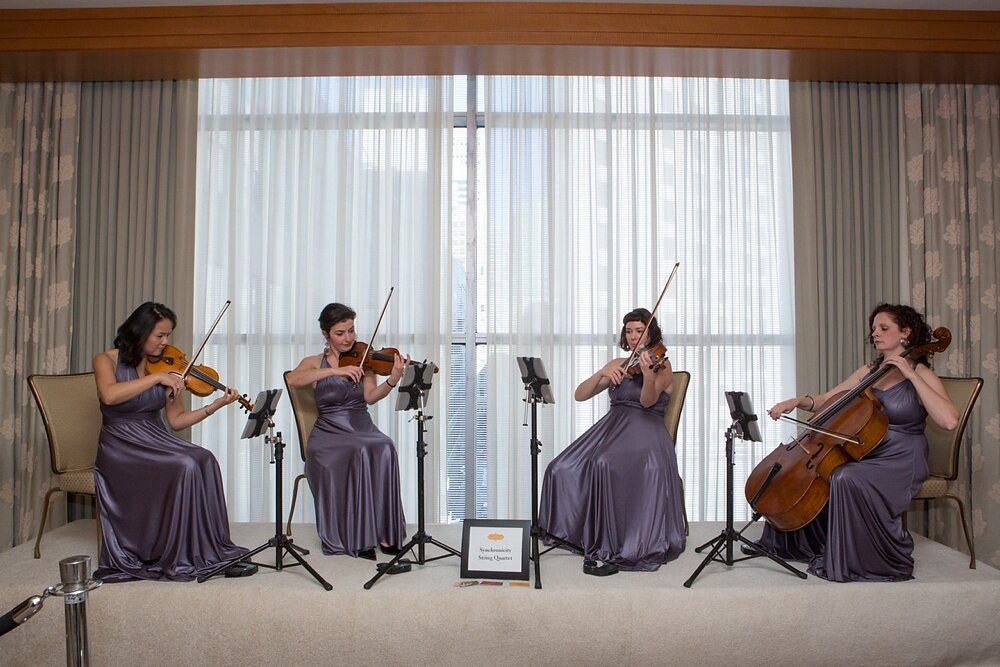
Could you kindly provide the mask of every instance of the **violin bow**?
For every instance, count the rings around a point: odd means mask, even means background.
[[[196,351],[191,357],[181,376],[182,381],[186,379],[198,358],[202,352],[210,337],[221,320],[221,319],[231,304],[231,300],[227,300]]]
[[[667,281],[662,289],[656,302],[651,311],[650,322],[646,322],[646,328],[643,333],[643,337],[640,342],[632,351],[624,366],[625,369],[629,369],[642,348],[646,338],[650,323],[654,317],[670,284],[672,281],[680,265],[680,261],[677,261],[668,277]]]
[[[359,364],[359,367],[363,369],[368,355],[374,348],[375,339],[377,335],[387,308],[394,290],[394,285],[390,289],[382,309],[371,337],[370,343],[365,351]]]

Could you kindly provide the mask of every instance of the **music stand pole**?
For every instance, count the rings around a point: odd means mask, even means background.
[[[256,554],[273,547],[275,551],[275,565],[271,566],[265,563],[254,563],[260,566],[271,568],[280,571],[284,568],[283,557],[285,553],[291,556],[310,573],[325,590],[330,591],[333,587],[298,553],[309,554],[308,550],[299,547],[282,531],[283,506],[283,473],[284,445],[280,431],[272,437],[274,424],[271,418],[274,413],[274,406],[281,393],[280,389],[263,391],[259,396],[244,432],[244,437],[252,437],[259,434],[262,425],[266,424],[268,433],[264,441],[272,446],[272,462],[275,466],[275,536],[246,554],[221,564],[210,572],[197,578],[198,583],[202,583],[222,572],[235,563],[248,562]]]
[[[424,438],[424,422],[434,418],[423,414],[426,395],[431,386],[430,379],[422,377],[432,372],[433,365],[415,364],[421,370],[413,370],[414,378],[412,382],[401,381],[400,391],[401,395],[409,395],[410,399],[406,402],[401,401],[397,409],[404,410],[416,408],[418,413],[410,420],[418,423],[416,452],[417,460],[417,474],[418,516],[417,531],[411,538],[388,563],[377,565],[377,574],[362,586],[368,591],[384,574],[409,572],[409,569],[392,572],[398,564],[410,565],[414,564],[423,565],[430,562],[453,556],[461,557],[461,552],[433,538],[425,529],[425,484],[424,461],[427,454],[427,445]],[[430,558],[426,557],[426,546],[429,542],[448,553]],[[406,554],[411,553],[415,546],[417,550],[417,560],[402,559]]]
[[[733,502],[735,457],[734,452],[734,441],[739,429],[739,423],[735,421],[725,432],[726,444],[726,464],[727,468],[726,483],[727,494],[726,515],[726,527],[719,536],[695,549],[698,554],[708,547],[712,547],[707,556],[683,585],[690,588],[697,577],[710,562],[715,561],[730,566],[737,562],[765,556],[804,580],[808,576],[777,556],[761,550],[751,541],[742,535],[742,530],[738,532],[734,530],[734,506]],[[735,541],[740,541],[753,552],[749,555],[739,558],[733,558],[733,545]],[[719,556],[725,550],[725,558]]]
[[[530,455],[531,459],[531,558],[534,562],[536,590],[542,588],[540,573],[540,557],[541,553],[538,540],[547,538],[556,543],[543,553],[546,553],[557,546],[564,546],[578,552],[579,548],[556,536],[545,533],[539,526],[539,507],[538,457],[542,449],[542,444],[538,438],[537,417],[537,407],[539,403],[546,404],[554,404],[554,397],[551,390],[551,385],[541,359],[533,357],[517,357],[517,362],[526,393],[525,402],[530,405],[531,423]],[[527,427],[527,406],[526,404],[525,421],[523,425]]]
[[[539,526],[538,509],[538,496],[539,492],[538,475],[538,456],[541,451],[542,445],[537,436],[537,401],[534,392],[529,392],[529,401],[531,405],[531,486],[532,508],[531,530],[532,548],[532,557],[534,561],[535,577],[535,589],[541,589],[539,540],[541,531]]]

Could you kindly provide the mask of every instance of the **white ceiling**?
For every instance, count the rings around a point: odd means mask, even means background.
[[[666,4],[695,4],[810,7],[908,9],[982,11],[1000,11],[1000,0],[886,0],[752,0],[710,0],[706,2],[670,0],[626,0],[631,3]],[[297,4],[326,4],[325,0],[0,0],[0,8],[17,9],[126,7],[202,5]],[[352,2],[399,2],[399,0],[348,0]],[[614,2],[617,0],[581,0],[585,2]],[[561,1],[566,0],[530,0],[536,2]]]

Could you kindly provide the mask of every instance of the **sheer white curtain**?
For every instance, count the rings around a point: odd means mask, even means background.
[[[581,404],[571,398],[576,385],[621,350],[615,348],[622,315],[635,307],[651,308],[675,261],[682,264],[658,314],[674,369],[692,372],[677,448],[690,519],[721,519],[725,511],[724,432],[730,421],[723,391],[749,391],[758,411],[794,393],[794,344],[791,185],[787,81],[691,79],[494,77],[486,79],[487,205],[487,319],[489,515],[530,517],[529,430],[523,426],[523,391],[514,356],[541,356],[553,383],[557,404],[539,410],[542,467],[607,410],[606,396]],[[753,464],[788,431],[764,423],[765,445],[737,447],[737,495]]]
[[[417,359],[428,359],[445,366],[438,382],[447,383],[451,305],[450,218],[451,80],[415,77],[385,78],[340,78],[205,80],[200,83],[196,260],[195,339],[199,341],[227,298],[234,303],[207,346],[203,362],[219,370],[222,382],[255,396],[261,389],[283,387],[282,373],[323,348],[317,317],[324,304],[338,300],[356,309],[359,338],[368,342],[390,286],[396,289],[375,345],[393,345]],[[274,469],[262,439],[240,440],[245,414],[233,409],[194,428],[193,440],[215,451],[224,472],[231,521],[267,521],[273,517]],[[372,408],[373,419],[398,444],[404,506],[408,519],[415,519],[415,427],[404,413],[393,413],[394,396]],[[443,456],[435,443],[444,443],[445,418],[428,421],[427,515],[437,517],[443,494]],[[285,440],[285,510],[293,478],[303,469],[290,405],[283,397],[275,420]],[[297,520],[315,520],[308,490],[298,503]],[[445,414],[447,391],[434,393],[428,414]]]

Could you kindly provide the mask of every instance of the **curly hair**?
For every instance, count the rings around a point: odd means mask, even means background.
[[[177,322],[176,314],[170,308],[162,304],[149,301],[144,303],[133,311],[117,330],[113,345],[119,352],[119,357],[123,365],[130,367],[137,367],[142,360],[144,345],[157,323],[165,319],[170,321],[175,329]]]
[[[880,313],[886,313],[902,329],[909,329],[910,332],[906,340],[905,347],[910,348],[926,344],[932,341],[931,329],[919,312],[907,305],[882,303],[876,306],[871,313],[868,320],[869,326],[867,339],[869,344],[874,347],[872,330],[875,317]],[[923,354],[910,360],[929,367],[933,352]],[[879,354],[868,366],[873,370],[879,369],[884,359],[884,354]]]
[[[636,308],[625,315],[622,320],[623,325],[621,329],[618,343],[621,349],[629,352],[630,348],[627,342],[625,330],[628,323],[633,322],[642,322],[647,328],[647,335],[645,345],[650,347],[662,341],[662,332],[655,317],[646,308]]]

